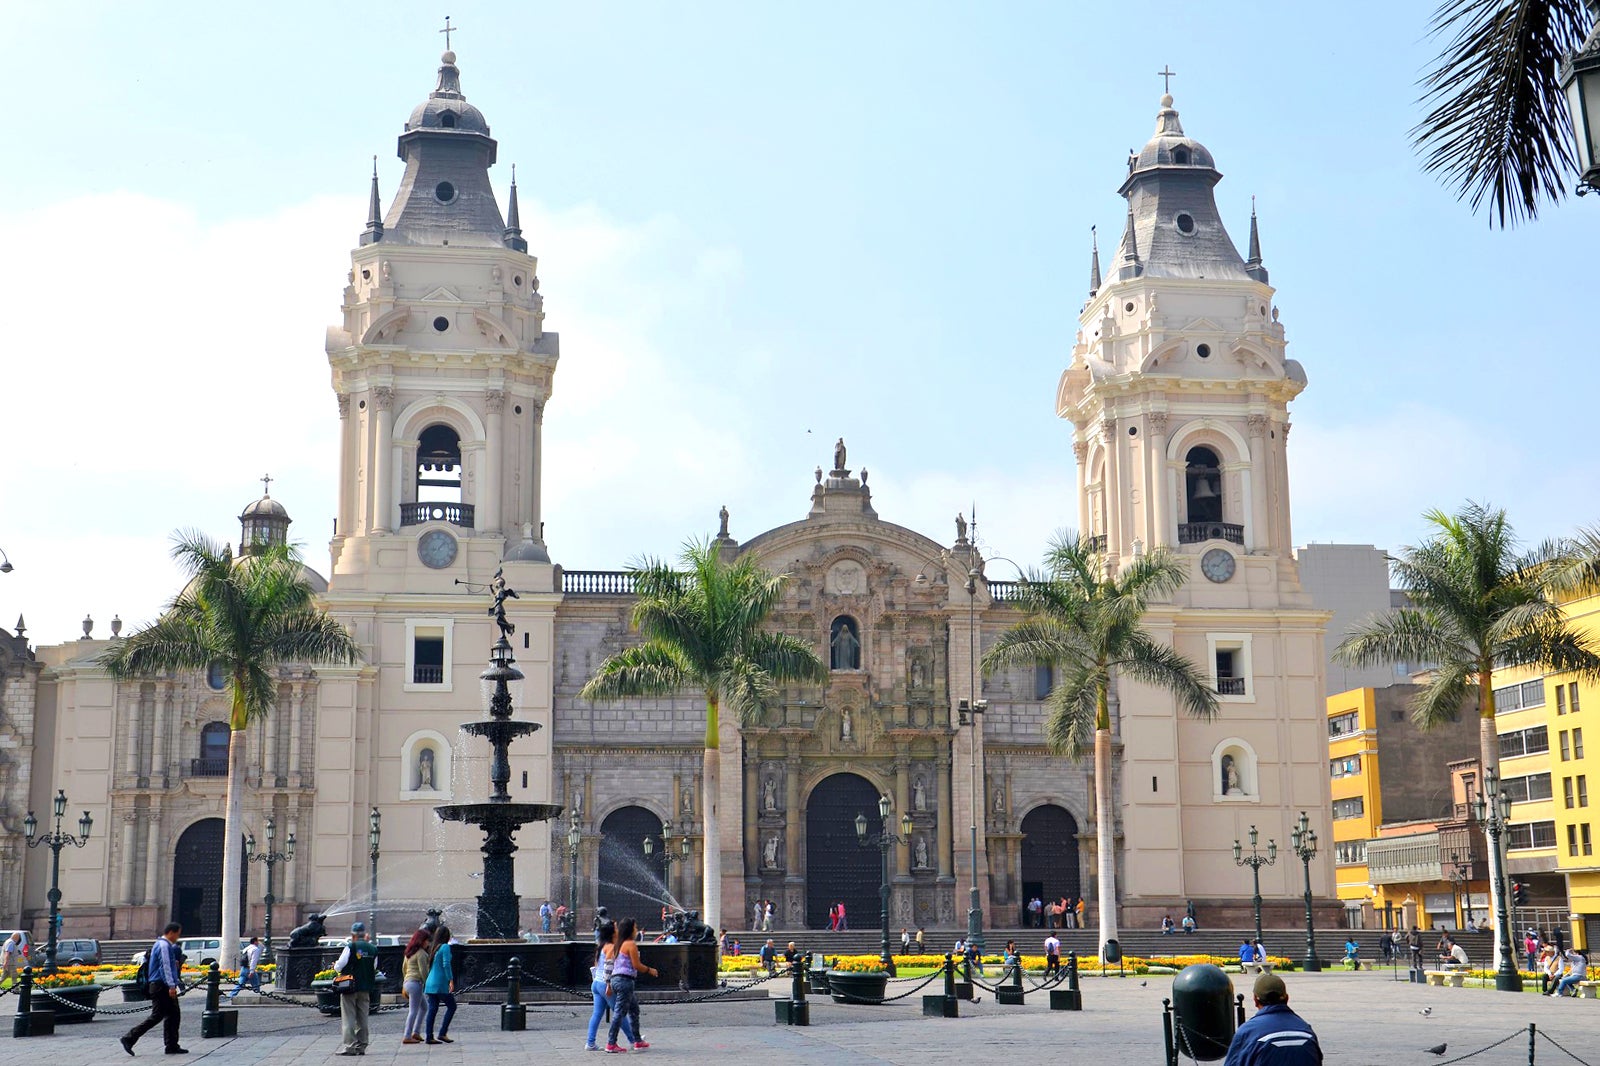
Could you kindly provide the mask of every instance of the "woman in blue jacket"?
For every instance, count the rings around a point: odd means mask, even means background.
[[[453,962],[450,929],[441,923],[434,937],[432,961],[424,988],[428,1006],[426,1022],[426,1044],[452,1043],[448,1030],[456,1010],[454,991]],[[435,1020],[441,1003],[445,1008],[444,1018],[436,1039],[435,1034]]]

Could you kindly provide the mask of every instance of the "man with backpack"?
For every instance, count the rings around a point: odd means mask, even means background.
[[[260,976],[258,968],[262,952],[262,948],[259,937],[253,935],[241,955],[239,980],[236,988],[229,993],[229,1000],[236,998],[239,992],[247,987],[251,987],[255,992],[260,993]]]
[[[376,990],[376,947],[367,939],[365,923],[358,921],[351,926],[351,937],[334,965],[336,971],[351,978],[351,990],[340,996],[341,1020],[341,1042],[334,1055],[363,1055],[370,1039],[369,1018],[372,997]]]
[[[178,1000],[181,990],[180,962],[177,944],[183,930],[178,922],[168,922],[161,937],[154,941],[141,968],[145,976],[145,983],[152,1005],[151,1014],[119,1039],[127,1055],[134,1056],[134,1046],[143,1035],[159,1023],[163,1025],[165,1053],[169,1055],[188,1054],[187,1050],[178,1045],[181,1014]]]

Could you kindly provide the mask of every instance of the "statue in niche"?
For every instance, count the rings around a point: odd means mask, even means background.
[[[993,810],[996,812],[1004,812],[1005,808],[1005,797],[1003,788],[996,786],[993,796]]]
[[[860,654],[861,644],[854,621],[845,617],[837,618],[832,626],[830,668],[836,670],[851,670],[860,669]]]
[[[927,810],[927,795],[925,783],[923,777],[917,776],[913,784],[913,807],[918,812],[923,812]]]
[[[417,790],[436,790],[435,777],[435,756],[432,748],[423,747],[417,755]]]
[[[583,803],[583,793],[581,787],[573,791],[572,795],[571,810],[573,814],[581,814]]]
[[[766,869],[778,869],[778,854],[780,843],[779,837],[775,834],[768,836],[763,847],[763,864]]]
[[[1230,796],[1239,796],[1244,794],[1241,785],[1240,777],[1234,756],[1230,754],[1224,754],[1221,760],[1221,781],[1223,794]]]
[[[925,683],[925,670],[923,662],[920,658],[913,658],[911,665],[911,687],[914,689],[922,689]]]
[[[846,447],[842,437],[837,440],[834,451],[834,467],[835,471],[841,471],[845,470],[846,456]]]
[[[681,801],[681,813],[686,816],[692,816],[694,810],[692,790],[688,788],[682,790]]]
[[[852,713],[849,708],[844,708],[840,714],[840,724],[841,740],[846,741],[852,740],[853,734]]]
[[[778,810],[776,794],[776,782],[774,778],[768,776],[763,783],[762,800],[762,808],[764,812],[774,812]]]
[[[914,864],[917,869],[926,869],[929,864],[928,845],[925,837],[920,836],[916,838],[914,857]]]

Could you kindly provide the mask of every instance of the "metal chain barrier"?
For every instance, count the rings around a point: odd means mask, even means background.
[[[65,1007],[81,1014],[118,1016],[149,1012],[150,1008],[147,1004],[134,1004],[128,1007],[119,1008],[103,1007],[90,1007],[73,1002],[49,989],[34,987],[34,995],[42,995]]]
[[[1506,1037],[1492,1044],[1460,1056],[1442,1061],[1436,1066],[1450,1066],[1454,1063],[1465,1061],[1483,1053],[1503,1045],[1527,1034],[1527,1028],[1520,1028]]]
[[[843,993],[843,1003],[859,1003],[872,1005],[890,1003],[906,998],[919,992],[935,980],[942,979],[944,971],[940,968],[924,978],[906,978],[897,980],[912,981],[919,981],[920,983],[904,992],[894,996],[887,996],[880,1000],[870,1000],[854,997],[847,993]]]
[[[1553,1038],[1544,1030],[1540,1029],[1537,1034],[1570,1058],[1584,1066],[1589,1066],[1591,1065],[1563,1046]]]

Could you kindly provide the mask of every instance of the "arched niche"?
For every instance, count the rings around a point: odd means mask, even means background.
[[[400,794],[402,799],[435,800],[450,797],[453,749],[443,734],[430,730],[419,730],[407,738],[401,750],[400,773]]]
[[[830,626],[829,649],[829,661],[830,669],[837,671],[861,669],[862,657],[862,643],[859,623],[849,614],[842,614],[834,618]]]
[[[1220,802],[1260,802],[1260,781],[1258,759],[1252,746],[1242,738],[1230,737],[1219,742],[1214,749],[1211,758],[1211,777],[1213,798]]]

